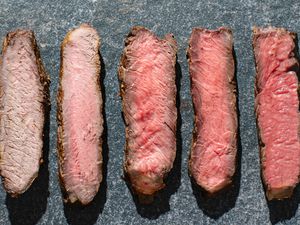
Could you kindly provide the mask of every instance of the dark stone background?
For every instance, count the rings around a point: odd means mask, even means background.
[[[267,1],[237,0],[231,1],[213,0],[187,1],[165,0],[161,1],[107,0],[44,1],[40,0],[0,0],[0,36],[3,38],[7,32],[20,27],[34,29],[45,66],[51,77],[51,98],[52,108],[50,118],[50,134],[46,137],[45,163],[42,167],[38,178],[27,192],[18,199],[11,199],[0,187],[0,224],[72,224],[76,225],[103,224],[266,224],[274,223],[285,224],[300,224],[300,212],[298,208],[300,192],[298,187],[292,199],[281,202],[266,202],[260,176],[258,146],[254,113],[254,64],[251,43],[251,26],[256,25],[262,26],[267,25],[282,26],[300,33],[300,1],[287,1],[271,0]],[[162,191],[152,206],[142,206],[135,202],[125,182],[121,179],[124,141],[124,127],[121,115],[121,106],[117,74],[117,69],[123,46],[124,37],[133,25],[144,25],[162,37],[166,32],[173,32],[179,44],[178,61],[177,65],[180,113],[179,115],[178,154],[172,176],[168,181],[168,188]],[[57,176],[56,132],[56,96],[59,67],[60,44],[68,30],[84,22],[89,22],[98,30],[102,39],[101,51],[103,59],[103,79],[105,95],[106,137],[104,156],[107,163],[107,175],[99,193],[92,204],[84,208],[63,204]],[[192,27],[199,26],[215,28],[224,25],[233,28],[237,63],[237,72],[240,118],[240,147],[239,172],[236,178],[234,188],[212,199],[203,196],[197,188],[192,188],[187,169],[188,152],[190,147],[193,122],[193,113],[189,87],[189,76],[185,53]]]

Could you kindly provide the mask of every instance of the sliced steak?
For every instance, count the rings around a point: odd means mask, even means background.
[[[103,122],[102,109],[103,103],[100,85],[100,56],[99,52],[100,40],[96,30],[86,24],[82,24],[79,28],[74,29],[67,34],[61,46],[61,59],[60,82],[57,100],[58,106],[58,112],[57,116],[58,122],[58,142],[59,162],[60,168],[59,172],[62,185],[67,196],[67,200],[71,202],[79,201],[83,204],[87,204],[92,201],[94,197],[97,193],[102,179],[102,144]]]
[[[299,181],[300,163],[300,150],[299,127],[300,125],[298,87],[299,87],[297,74],[298,70],[298,62],[295,56],[295,43],[296,35],[281,28],[254,28],[253,45],[255,57],[257,74],[256,77],[256,95],[255,104],[260,143],[262,171],[262,176],[267,192],[267,196],[269,200],[287,198],[291,196],[296,185]]]
[[[119,77],[121,84],[121,94],[123,102],[123,113],[126,125],[126,139],[124,171],[130,181],[132,186],[136,193],[144,195],[152,195],[165,186],[163,179],[172,168],[176,153],[176,122],[177,118],[176,101],[175,65],[176,59],[177,45],[171,34],[166,35],[165,39],[160,39],[148,30],[142,27],[133,27],[125,42],[125,48],[121,60],[119,71]]]
[[[190,157],[189,166],[190,172],[196,183],[209,193],[215,193],[231,183],[235,170],[237,147],[237,125],[236,98],[236,89],[234,73],[233,44],[233,38],[230,30],[222,27],[217,30],[210,30],[198,28],[193,29],[189,44],[188,55],[191,83],[191,91],[195,113],[193,141]]]
[[[0,62],[0,124],[0,172],[2,177],[5,190],[14,197],[21,194],[27,190],[38,175],[39,167],[42,160],[43,136],[46,113],[48,113],[49,99],[49,78],[45,72],[33,32],[28,30],[16,30],[16,31],[8,33],[3,43],[2,56]]]

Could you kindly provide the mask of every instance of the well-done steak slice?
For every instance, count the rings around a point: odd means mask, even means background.
[[[79,201],[83,204],[87,204],[92,201],[94,197],[97,193],[102,179],[102,144],[103,122],[102,109],[103,103],[100,85],[100,56],[99,52],[100,40],[96,30],[86,24],[82,24],[81,26],[69,32],[66,36],[61,46],[61,59],[60,82],[57,100],[58,106],[58,112],[57,116],[58,122],[58,134],[59,170],[61,182],[67,195],[67,200],[71,202]]]
[[[299,129],[300,125],[298,88],[299,86],[297,74],[299,67],[295,54],[295,43],[296,35],[281,28],[254,28],[253,45],[255,57],[257,74],[256,77],[256,95],[255,104],[260,143],[262,171],[262,177],[266,188],[268,200],[287,198],[291,196],[296,185],[299,181],[300,169],[300,148]]]
[[[5,190],[14,197],[26,191],[37,176],[42,157],[43,141],[43,136],[46,113],[48,113],[49,99],[49,79],[43,67],[38,48],[33,32],[28,30],[18,30],[8,33],[4,40],[0,65],[0,137],[0,172],[2,177]]]
[[[237,125],[236,98],[236,88],[234,75],[233,40],[232,34],[230,30],[222,27],[216,30],[210,30],[198,28],[193,29],[189,43],[188,56],[191,84],[191,90],[195,114],[193,142],[190,157],[189,166],[190,172],[196,183],[209,193],[215,193],[227,186],[231,183],[235,170],[237,147]]]
[[[176,153],[176,123],[177,119],[176,100],[176,85],[175,80],[176,76],[175,69],[177,46],[176,42],[170,34],[166,35],[165,39],[160,39],[147,29],[142,27],[133,27],[125,42],[125,48],[121,60],[119,71],[119,77],[121,84],[121,93],[123,104],[123,113],[126,125],[126,141],[124,171],[136,193],[144,195],[152,195],[165,186],[163,179],[172,168]]]

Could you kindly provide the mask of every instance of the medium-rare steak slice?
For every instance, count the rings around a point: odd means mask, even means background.
[[[124,171],[126,176],[130,181],[134,191],[140,195],[152,195],[165,186],[163,179],[172,168],[176,153],[176,123],[177,119],[176,100],[176,85],[175,80],[176,76],[175,69],[177,46],[176,42],[171,34],[166,35],[164,39],[160,39],[147,29],[142,27],[133,27],[125,42],[125,48],[121,60],[119,70],[119,74],[121,93],[123,104],[123,111],[126,127],[126,141]]]
[[[267,197],[269,200],[287,198],[291,196],[295,187],[299,181],[300,163],[300,150],[299,129],[300,125],[299,118],[299,113],[298,80],[297,73],[299,69],[297,60],[295,54],[295,44],[296,34],[287,31],[281,28],[270,28],[254,28],[253,45],[256,64],[256,94],[255,104],[260,143],[260,149],[262,172],[262,176],[267,192]]]
[[[191,91],[193,102],[195,115],[194,122],[194,131],[192,147],[190,155],[189,168],[190,172],[196,183],[209,193],[215,193],[232,183],[232,178],[235,172],[235,168],[237,148],[237,125],[236,98],[236,90],[234,70],[233,47],[233,39],[231,30],[222,27],[216,30],[210,30],[199,28],[193,29],[189,43],[188,56],[191,84]]]
[[[87,204],[91,202],[98,191],[102,178],[102,144],[103,122],[102,109],[103,103],[100,85],[100,56],[99,52],[100,40],[96,30],[86,24],[82,24],[81,26],[69,32],[66,36],[61,46],[61,59],[60,82],[57,100],[58,106],[58,112],[57,116],[58,122],[58,143],[59,163],[60,167],[59,172],[62,185],[68,201],[73,202],[78,201],[83,204]]]
[[[48,113],[49,99],[49,78],[44,69],[33,32],[28,30],[16,30],[16,31],[8,33],[3,43],[2,56],[0,62],[0,107],[1,111],[0,122],[0,172],[2,177],[5,190],[14,197],[21,194],[27,190],[38,175],[39,167],[42,160],[43,136],[46,113]]]

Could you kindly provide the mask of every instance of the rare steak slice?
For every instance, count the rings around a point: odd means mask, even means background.
[[[166,35],[165,39],[160,39],[148,30],[142,27],[133,27],[125,42],[125,48],[121,60],[119,71],[119,77],[121,84],[121,94],[123,102],[123,114],[125,119],[126,129],[126,136],[125,159],[124,168],[126,176],[128,177],[135,192],[141,195],[152,195],[165,186],[163,179],[172,168],[176,153],[176,123],[177,119],[176,98],[176,85],[175,80],[176,76],[175,69],[177,46],[176,42],[171,34]]]
[[[269,28],[254,28],[253,45],[256,64],[256,95],[255,104],[260,143],[260,149],[262,172],[262,176],[267,192],[267,197],[269,200],[287,198],[291,196],[295,187],[299,181],[300,163],[300,148],[299,129],[300,125],[298,87],[299,87],[297,74],[299,69],[298,62],[295,55],[295,43],[296,35],[284,29],[268,27]]]
[[[91,202],[98,191],[102,178],[102,137],[103,127],[102,106],[103,104],[100,85],[100,56],[99,52],[100,40],[96,30],[86,24],[82,24],[81,26],[69,32],[66,36],[61,46],[61,65],[59,90],[57,99],[58,105],[58,112],[57,116],[58,122],[58,134],[59,170],[61,182],[64,190],[67,195],[67,200],[71,202],[79,201],[83,204],[87,204]]]
[[[13,196],[21,194],[27,190],[38,175],[40,163],[42,162],[43,136],[46,115],[49,107],[49,78],[45,72],[33,32],[28,30],[16,30],[16,31],[8,33],[3,43],[2,55],[0,62],[0,124],[0,172],[3,179],[3,184],[6,191]]]
[[[194,132],[189,164],[190,173],[196,182],[200,186],[209,193],[215,193],[232,183],[232,178],[235,172],[236,157],[237,149],[237,128],[236,91],[233,52],[233,41],[232,32],[227,28],[222,27],[216,30],[210,30],[199,28],[193,29],[189,43],[188,56],[191,84],[191,91],[195,114],[194,121]]]

